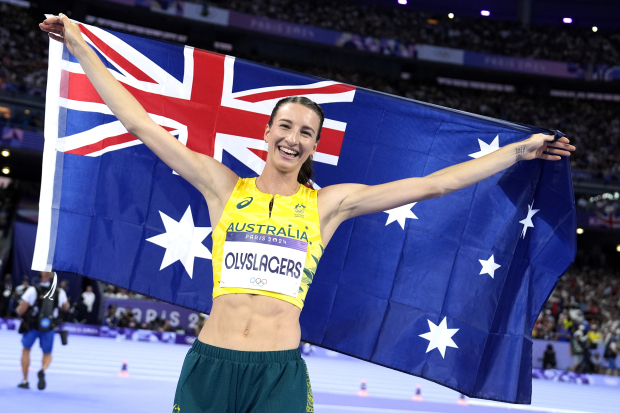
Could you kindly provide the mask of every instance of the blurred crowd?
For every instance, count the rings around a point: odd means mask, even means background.
[[[584,368],[583,363],[587,356],[593,371],[602,373],[604,369],[597,369],[597,365],[601,365],[601,356],[596,354],[590,358],[588,352],[600,345],[603,349],[603,358],[608,359],[613,358],[614,362],[606,361],[615,365],[616,356],[620,353],[620,278],[617,272],[608,269],[574,265],[559,281],[536,321],[532,334],[534,338],[570,342],[571,354],[573,358],[573,370]]]
[[[23,130],[37,131],[39,132],[43,130],[44,126],[44,116],[43,111],[32,111],[28,109],[24,110],[18,106],[7,104],[0,102],[0,124],[0,130],[6,127]],[[20,139],[19,134],[14,132],[14,133],[4,130],[2,134],[2,140],[7,140],[15,138]]]
[[[104,286],[103,291],[103,296],[106,298],[132,299],[149,299],[149,298],[137,293],[132,292],[122,288],[110,284],[104,283],[99,284]]]
[[[18,189],[13,181],[5,185],[0,184],[0,237],[6,237],[9,232],[9,228],[16,210],[19,190]]]
[[[144,329],[156,331],[171,331],[170,325],[169,321],[158,316],[150,322],[142,322],[138,321],[130,306],[124,308],[119,310],[117,304],[110,304],[108,307],[104,315],[102,324],[111,327],[120,327],[136,329]]]
[[[224,8],[279,20],[379,38],[396,39],[403,42],[441,46],[494,54],[570,62],[580,64],[597,64],[618,65],[620,61],[620,32],[605,32],[565,25],[561,27],[537,26],[524,27],[518,22],[497,21],[486,18],[462,18],[456,15],[452,20],[447,16],[421,12],[397,5],[392,7],[347,0],[337,2],[325,0],[306,1],[284,0],[221,0],[216,2]]]
[[[167,319],[159,316],[159,315],[150,321],[141,321],[132,308],[128,306],[121,308],[116,304],[109,304],[102,318],[102,324],[109,327],[121,327],[137,329],[143,329],[163,332],[166,331],[170,332],[173,331],[177,333],[198,335],[206,319],[205,315],[201,314],[198,319],[196,325],[192,328],[188,327],[187,329],[179,325],[172,327]],[[109,284],[100,282],[99,284],[103,287],[103,294],[104,298],[109,298],[133,300],[147,300],[156,301],[155,299]]]
[[[27,9],[9,5],[5,3],[0,3],[0,90],[17,90],[33,94],[44,94],[46,84],[48,44],[47,35],[39,29],[36,22]]]

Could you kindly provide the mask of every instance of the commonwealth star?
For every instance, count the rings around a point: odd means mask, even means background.
[[[193,277],[193,264],[196,257],[208,259],[212,258],[211,252],[202,243],[205,238],[211,233],[212,227],[195,227],[190,206],[188,208],[179,222],[176,221],[164,213],[159,211],[166,230],[165,233],[146,239],[148,241],[166,249],[161,265],[160,271],[175,262],[180,260],[191,279]]]

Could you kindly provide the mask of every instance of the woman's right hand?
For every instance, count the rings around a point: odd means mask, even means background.
[[[59,16],[53,16],[45,20],[39,24],[41,30],[48,32],[48,36],[52,39],[60,42],[66,45],[70,52],[75,56],[77,49],[82,46],[85,46],[86,44],[81,34],[78,24],[71,22],[69,18],[60,12]]]

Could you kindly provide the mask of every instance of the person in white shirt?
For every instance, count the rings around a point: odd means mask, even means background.
[[[85,290],[82,294],[82,300],[84,305],[85,305],[89,314],[90,312],[91,314],[96,297],[96,296],[93,291],[92,286],[91,287],[90,285],[86,287],[86,292]]]
[[[54,289],[50,281],[52,276],[51,272],[41,272],[41,282],[36,286],[29,287],[22,296],[22,300],[16,310],[17,314],[21,317],[26,315],[24,322],[28,324],[29,329],[23,333],[22,341],[23,349],[21,361],[23,377],[23,381],[17,386],[20,388],[29,389],[28,374],[30,363],[30,350],[38,337],[43,352],[42,367],[38,374],[38,389],[42,390],[46,387],[45,372],[51,363],[55,322],[59,314],[59,308],[67,311],[69,307],[66,294],[61,288]],[[44,298],[49,291],[52,291],[48,298]]]

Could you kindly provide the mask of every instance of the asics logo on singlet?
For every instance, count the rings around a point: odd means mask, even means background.
[[[242,201],[237,204],[237,209],[242,209],[250,205],[253,200],[253,197],[247,197]]]
[[[263,279],[257,278],[252,277],[250,280],[250,283],[254,286],[262,287],[263,286],[267,284],[267,279]]]

